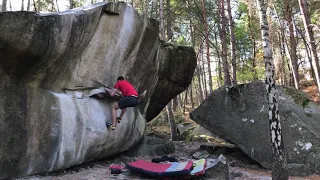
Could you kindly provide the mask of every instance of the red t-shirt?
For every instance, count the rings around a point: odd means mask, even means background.
[[[120,80],[122,81],[117,82],[114,88],[119,89],[125,97],[126,96],[132,96],[130,95],[138,96],[138,94],[134,88],[129,82],[125,80]]]

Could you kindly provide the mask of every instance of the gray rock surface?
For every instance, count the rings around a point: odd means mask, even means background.
[[[158,22],[140,16],[132,7],[125,4],[100,3],[87,7],[58,13],[38,14],[31,12],[6,12],[0,13],[0,135],[0,178],[19,177],[32,174],[57,170],[90,161],[105,158],[132,148],[143,136],[146,122],[145,117],[148,106],[159,78],[160,64],[173,61],[166,56],[164,48],[179,49],[180,54],[193,54],[195,50],[188,48],[182,48],[172,45],[160,46]],[[122,121],[113,132],[105,127],[106,121],[111,121],[111,109],[114,99],[98,99],[89,96],[104,89],[101,84],[110,87],[114,86],[116,78],[121,75],[129,80],[139,92],[144,94],[143,101],[139,108],[129,108]],[[185,76],[178,76],[177,82]],[[187,59],[196,62],[196,58]]]
[[[150,100],[150,104],[147,109],[146,120],[150,121],[157,116],[160,112],[176,95],[181,93],[188,87],[191,82],[193,75],[197,62],[192,59],[196,59],[196,55],[191,47],[179,46],[173,46],[166,43],[162,43],[158,55],[158,59],[163,59],[160,64],[160,68],[158,73],[159,77],[157,84],[153,93]]]
[[[205,150],[202,150],[198,151],[192,155],[194,159],[200,159],[204,158],[205,159],[209,157],[211,155]]]
[[[241,150],[265,167],[271,169],[272,165],[270,134],[268,116],[268,106],[264,82],[255,82],[248,84],[243,84],[232,87],[229,91],[226,91],[226,87],[222,87],[217,90],[210,96],[196,109],[190,114],[191,118],[202,126],[214,133],[238,146]],[[305,171],[300,175],[306,175],[312,173],[320,173],[320,130],[319,107],[315,107],[315,105],[309,102],[305,95],[301,92],[293,89],[281,86],[277,90],[279,106],[279,112],[281,120],[282,129],[285,146],[287,153],[289,168],[291,174],[295,174],[296,170]],[[303,108],[313,109],[307,115]]]
[[[174,145],[172,141],[168,141],[164,139],[158,138],[156,137],[144,136],[143,140],[138,143],[138,145],[128,151],[124,153],[126,156],[133,157],[150,156],[157,157],[168,154],[173,153],[174,153],[175,149]]]

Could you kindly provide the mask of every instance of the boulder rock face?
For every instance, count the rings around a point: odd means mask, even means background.
[[[163,43],[158,54],[158,59],[163,59],[160,64],[160,68],[158,73],[159,77],[158,81],[153,94],[152,94],[149,106],[148,107],[146,117],[147,121],[150,121],[157,116],[160,112],[176,95],[181,93],[188,87],[191,82],[193,75],[197,62],[191,59],[196,59],[196,55],[191,47],[173,46],[170,44]]]
[[[159,55],[173,58],[165,55],[164,47],[160,46],[158,22],[140,16],[132,7],[122,3],[100,3],[92,6],[58,13],[44,14],[38,14],[31,12],[6,12],[0,13],[0,135],[0,178],[20,177],[37,173],[58,170],[93,160],[105,158],[129,149],[139,142],[143,136],[146,122],[145,117],[148,106],[159,78],[160,64],[165,64],[172,61]],[[115,99],[98,99],[90,96],[96,92],[103,91],[103,85],[113,87],[118,76],[123,76],[135,86],[139,93],[144,93],[143,102],[138,108],[129,108],[122,120],[115,130],[106,129],[106,122],[111,122],[111,109]],[[195,50],[184,48],[185,54],[193,54]],[[173,49],[180,49],[180,47],[169,45]],[[186,60],[197,62],[193,57]]]
[[[226,87],[222,87],[217,90],[211,95],[196,109],[190,114],[191,118],[207,129],[225,139],[235,144],[240,148],[248,155],[266,168],[271,169],[272,164],[270,128],[268,117],[268,106],[265,89],[265,84],[261,82],[253,82],[255,83],[236,85],[227,91]],[[299,171],[301,175],[306,175],[312,173],[320,173],[320,112],[318,107],[308,101],[307,97],[301,92],[291,88],[280,86],[277,89],[279,108],[279,112],[281,120],[284,142],[287,153],[290,174],[295,174]],[[302,169],[298,167],[305,167]]]

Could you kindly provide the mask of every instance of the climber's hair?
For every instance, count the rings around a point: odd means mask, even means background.
[[[124,79],[124,77],[123,76],[119,76],[117,79],[117,81],[125,80]]]

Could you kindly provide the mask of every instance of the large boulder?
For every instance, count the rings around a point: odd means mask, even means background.
[[[147,110],[146,119],[148,121],[150,121],[156,117],[161,111],[176,95],[181,93],[188,87],[191,82],[193,75],[197,62],[190,59],[196,59],[196,55],[191,47],[179,46],[172,46],[171,44],[163,43],[161,46],[158,58],[163,59],[169,59],[160,61],[160,68],[158,73],[159,77],[157,84],[151,98],[150,103]]]
[[[221,137],[235,144],[245,152],[245,153],[258,162],[264,167],[270,169],[272,168],[271,140],[270,133],[270,127],[268,119],[268,104],[266,95],[265,84],[262,82],[253,82],[255,83],[237,85],[230,88],[224,86],[215,91],[196,109],[190,114],[191,118],[207,129],[217,134]],[[277,86],[277,91],[282,130],[285,147],[287,155],[290,173],[295,174],[299,169],[300,175],[304,175],[312,173],[320,173],[320,112],[318,107],[308,101],[308,97],[302,92],[289,87]],[[300,167],[304,167],[302,172]]]
[[[100,3],[95,5],[59,13],[43,14],[38,14],[31,12],[6,12],[0,13],[0,135],[0,179],[4,178],[17,177],[43,172],[58,170],[93,160],[105,158],[132,148],[140,141],[144,133],[146,120],[145,119],[147,108],[159,78],[159,65],[171,61],[172,56],[166,56],[159,40],[159,31],[158,22],[139,15],[132,7],[122,3]],[[129,80],[139,92],[144,94],[143,101],[139,108],[129,108],[121,122],[114,131],[106,128],[106,122],[111,122],[111,108],[116,99],[102,99],[94,98],[93,93],[103,91],[103,85],[110,87],[114,86],[116,78],[121,75]],[[184,48],[186,54],[194,53],[194,49]],[[188,58],[187,61],[196,61],[196,59]],[[180,47],[169,45],[174,49]],[[169,58],[158,58],[163,55]],[[184,73],[194,74],[193,71]]]

